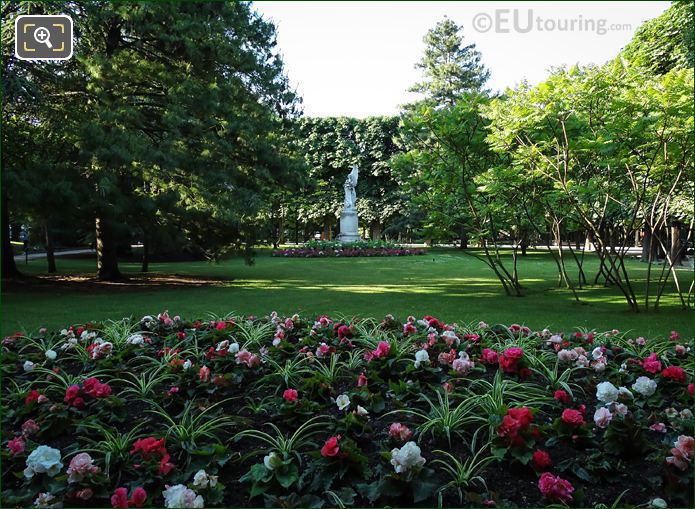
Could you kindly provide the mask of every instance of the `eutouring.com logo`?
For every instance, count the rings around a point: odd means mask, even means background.
[[[631,24],[609,24],[605,18],[586,18],[581,15],[567,18],[535,16],[533,9],[497,9],[489,13],[477,13],[472,20],[472,27],[479,32],[509,33],[550,32],[556,31],[573,32],[588,32],[603,36],[610,31],[628,31],[632,29]]]

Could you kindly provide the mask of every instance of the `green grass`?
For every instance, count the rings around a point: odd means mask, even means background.
[[[251,267],[238,258],[215,264],[200,262],[151,264],[152,273],[226,278],[219,284],[200,287],[113,289],[42,287],[3,289],[3,310],[2,333],[7,334],[22,328],[31,330],[43,325],[56,329],[72,323],[157,313],[164,310],[190,318],[205,317],[208,312],[223,314],[232,311],[244,314],[265,315],[274,309],[283,315],[292,313],[382,317],[389,312],[400,318],[430,314],[449,321],[469,322],[483,320],[489,323],[522,323],[534,328],[570,329],[576,327],[631,330],[637,335],[667,335],[673,328],[688,336],[693,334],[692,311],[682,311],[670,287],[658,312],[630,313],[620,293],[611,288],[589,287],[579,292],[584,303],[576,304],[569,291],[556,287],[557,275],[554,263],[547,253],[532,252],[519,264],[526,297],[507,297],[484,264],[455,250],[433,250],[426,256],[394,258],[296,259],[271,258],[267,250],[262,250]],[[89,259],[58,258],[59,273],[66,274],[94,272],[94,261]],[[639,292],[643,291],[646,265],[632,260],[628,268]],[[45,271],[45,259],[18,264],[25,274],[42,275]],[[598,265],[594,256],[587,256],[588,275],[592,276]],[[138,272],[139,264],[123,263],[121,267],[125,273]],[[682,271],[679,277],[687,289],[693,273]]]

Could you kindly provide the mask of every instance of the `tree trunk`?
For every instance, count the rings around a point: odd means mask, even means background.
[[[54,247],[53,242],[53,238],[50,226],[47,221],[44,226],[44,246],[46,253],[47,263],[48,269],[48,273],[57,273],[56,265]]]
[[[381,240],[382,235],[381,230],[381,224],[377,221],[376,221],[371,224],[371,229],[370,234],[371,240]]]
[[[681,264],[682,254],[684,250],[680,249],[681,229],[681,225],[678,223],[673,223],[671,227],[671,245],[670,249],[671,253],[670,255],[672,262],[671,262],[674,267],[677,267]]]
[[[17,268],[14,257],[10,236],[9,211],[7,197],[3,192],[2,201],[2,272],[2,277],[10,277],[19,275],[20,273]]]
[[[112,226],[108,220],[102,216],[97,215],[95,223],[96,237],[97,265],[97,279],[101,281],[115,281],[123,279],[123,277],[119,270],[117,256],[116,245]]]
[[[467,249],[469,245],[469,243],[468,234],[464,225],[462,225],[460,229],[460,249]]]

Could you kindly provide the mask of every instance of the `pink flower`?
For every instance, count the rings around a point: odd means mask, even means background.
[[[373,351],[374,357],[379,358],[387,357],[389,355],[390,351],[390,345],[388,342],[382,341],[378,343],[377,348]]]
[[[552,501],[558,501],[566,503],[570,502],[572,500],[573,486],[568,481],[563,479],[548,472],[544,472],[541,476],[538,482],[539,489],[544,497],[545,498]]]
[[[111,503],[113,508],[123,509],[127,509],[129,505],[128,495],[127,488],[119,487],[114,492],[114,493],[111,497]]]
[[[94,461],[88,453],[80,453],[75,456],[72,459],[67,470],[68,478],[68,482],[79,482],[89,475],[99,472],[99,467],[94,465],[93,461]]]
[[[693,437],[684,435],[680,435],[674,445],[675,447],[671,449],[672,456],[666,457],[666,462],[682,470],[686,470],[689,464],[693,462],[694,446],[695,441]]]
[[[389,437],[405,442],[409,440],[412,437],[413,433],[407,426],[397,422],[391,424],[389,428]]]
[[[85,488],[81,490],[80,490],[75,493],[75,497],[82,500],[89,500],[93,495],[93,490],[90,488]]]
[[[24,435],[27,436],[31,435],[39,431],[40,429],[39,425],[32,419],[28,419],[22,424],[21,428]]]
[[[536,450],[532,456],[532,464],[533,468],[537,471],[544,471],[548,469],[552,466],[552,460],[549,454],[545,451],[540,450]]]
[[[199,371],[199,380],[203,382],[209,382],[211,374],[211,369],[206,366],[202,366]]]
[[[416,332],[417,332],[417,328],[411,323],[405,323],[403,327],[403,334],[407,336]]]
[[[664,423],[660,422],[659,423],[655,423],[650,426],[649,429],[656,432],[662,433],[666,433],[666,427]]]
[[[298,401],[298,393],[299,392],[294,389],[288,388],[283,393],[283,397],[286,401],[290,403],[294,403]]]
[[[25,450],[26,444],[23,438],[21,436],[12,439],[8,441],[7,446],[13,456],[23,453]]]
[[[658,359],[656,353],[652,353],[646,358],[642,360],[642,365],[645,370],[650,373],[655,374],[661,371],[661,363]]]
[[[678,332],[676,331],[671,331],[670,338],[670,340],[676,341],[680,339],[680,336]]]
[[[675,366],[669,366],[661,372],[661,377],[672,380],[676,382],[683,383],[686,381],[686,376],[685,372],[681,367]]]
[[[337,435],[332,437],[331,437],[326,441],[324,445],[321,449],[321,455],[325,457],[334,457],[339,453],[340,449],[338,443],[342,435]]]
[[[520,359],[523,355],[523,349],[519,347],[513,347],[505,350],[503,353],[504,356],[511,359]]]
[[[438,362],[443,365],[452,364],[457,357],[456,350],[452,349],[448,352],[443,352],[439,354],[438,358]]]
[[[613,416],[610,410],[606,407],[600,407],[595,411],[594,418],[595,423],[598,427],[603,429],[607,427],[612,419]]]
[[[368,382],[368,380],[365,374],[363,373],[361,373],[358,377],[357,386],[360,387],[366,386]]]
[[[246,350],[242,350],[235,355],[235,359],[237,364],[246,364],[250,368],[256,367],[260,365],[261,361],[260,357]]]
[[[488,364],[496,364],[498,361],[498,355],[495,351],[488,348],[484,348],[482,352],[481,358],[481,362]]]

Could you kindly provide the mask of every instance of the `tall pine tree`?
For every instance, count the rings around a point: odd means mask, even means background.
[[[430,29],[423,39],[426,46],[423,58],[415,67],[423,70],[424,80],[410,88],[410,91],[424,94],[427,100],[440,105],[452,105],[465,93],[482,91],[489,77],[489,72],[481,62],[481,55],[473,43],[464,45],[463,28],[450,19],[446,17],[442,21],[438,22],[434,28]]]

